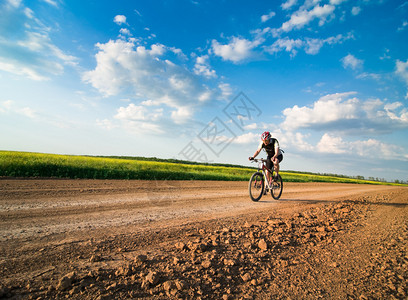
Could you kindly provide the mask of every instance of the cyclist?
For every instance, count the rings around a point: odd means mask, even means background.
[[[261,137],[261,142],[258,148],[252,157],[249,157],[249,160],[253,160],[264,148],[267,153],[267,160],[266,165],[268,169],[271,169],[271,165],[273,162],[275,173],[276,171],[275,178],[277,178],[279,171],[279,164],[283,159],[283,155],[281,149],[280,149],[278,140],[272,137],[269,131],[265,131]],[[267,171],[267,177],[269,183],[271,180],[271,175],[269,171]]]

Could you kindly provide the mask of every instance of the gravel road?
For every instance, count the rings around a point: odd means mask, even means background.
[[[408,189],[403,187],[318,183],[285,183],[282,197],[278,202],[268,194],[257,203],[250,201],[246,182],[192,181],[146,181],[102,180],[0,179],[0,297],[13,298],[34,298],[123,299],[127,298],[222,299],[319,298],[334,299],[407,298],[408,264],[407,248],[408,232]]]

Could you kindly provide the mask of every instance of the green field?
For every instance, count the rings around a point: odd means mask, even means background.
[[[0,151],[0,177],[35,177],[85,179],[129,179],[160,180],[224,180],[247,181],[256,169],[240,166],[213,164],[201,164],[184,161],[168,160],[162,160],[154,158],[128,157],[105,157],[62,155],[7,151]],[[281,171],[281,176],[285,182],[323,182],[385,184],[392,184],[388,183],[340,177],[319,175],[315,174],[304,174],[296,172]]]

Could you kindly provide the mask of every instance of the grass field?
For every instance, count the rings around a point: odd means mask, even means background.
[[[239,166],[201,164],[170,160],[171,162],[156,159],[127,157],[99,157],[64,155],[48,154],[8,151],[0,151],[0,176],[5,177],[35,177],[85,179],[130,179],[161,180],[226,180],[245,181],[249,179],[255,169]],[[281,176],[285,182],[323,182],[385,184],[392,184],[380,182],[340,177],[311,174],[305,174],[294,172],[288,172],[282,171]]]

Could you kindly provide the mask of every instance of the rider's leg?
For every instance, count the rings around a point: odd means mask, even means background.
[[[279,161],[277,158],[273,160],[274,169],[275,173],[275,177],[277,177],[279,173],[280,166],[279,165]]]
[[[281,153],[279,156],[274,159],[273,164],[274,164],[275,176],[276,178],[279,175],[280,165],[279,165],[282,160],[283,160],[283,156]]]
[[[266,166],[267,168],[272,170],[272,167],[274,164],[271,157],[269,157],[267,158],[267,162]],[[271,183],[271,179],[272,175],[267,169],[266,171],[268,183],[269,184]]]

